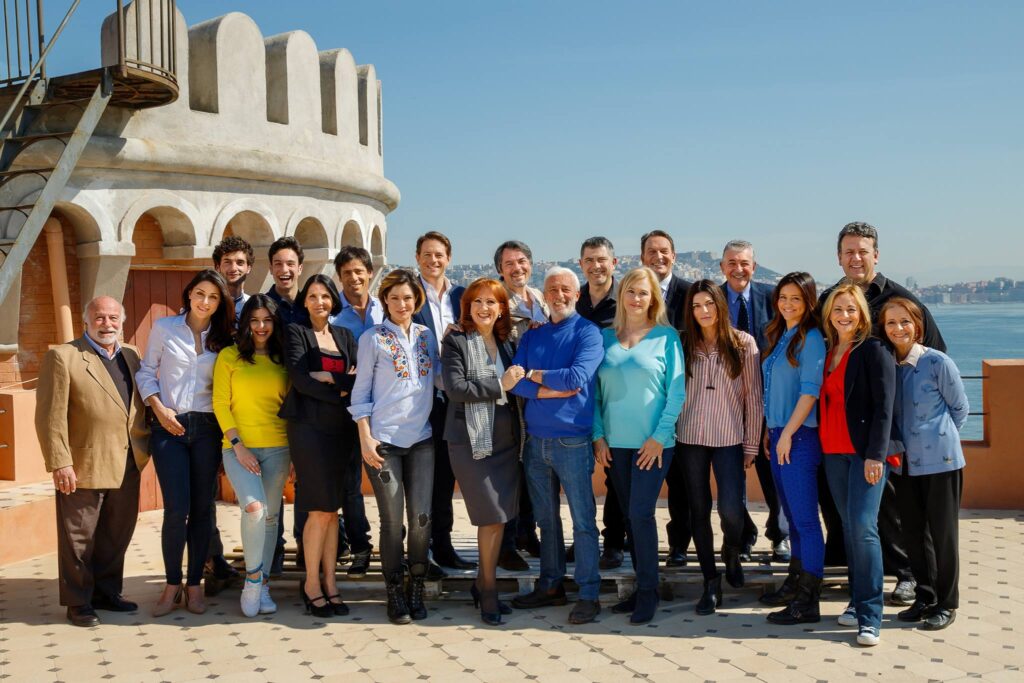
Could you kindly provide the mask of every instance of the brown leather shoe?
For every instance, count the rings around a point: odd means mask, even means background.
[[[80,627],[90,627],[99,625],[100,621],[96,613],[90,605],[67,607],[67,619],[72,625]]]
[[[157,617],[165,616],[175,609],[182,602],[183,588],[180,584],[176,586],[168,584],[164,588],[163,592],[151,611],[152,616]]]
[[[205,613],[208,606],[206,602],[204,592],[201,586],[186,586],[185,593],[185,606],[188,611],[197,615]]]

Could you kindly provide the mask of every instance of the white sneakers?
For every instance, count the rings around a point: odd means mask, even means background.
[[[252,581],[246,578],[241,592],[240,603],[242,613],[247,617],[256,617],[261,611],[263,585],[262,580]]]
[[[264,583],[261,588],[259,602],[259,614],[272,614],[277,612],[277,604],[271,599],[269,588],[269,583]]]
[[[880,634],[878,628],[867,626],[860,626],[857,638],[857,643],[862,646],[874,646],[880,643]]]
[[[853,603],[849,603],[837,620],[839,625],[850,627],[857,626],[858,624],[856,609]]]

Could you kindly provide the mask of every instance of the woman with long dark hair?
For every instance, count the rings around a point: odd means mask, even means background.
[[[218,357],[214,373],[213,407],[224,434],[222,460],[242,512],[241,530],[246,576],[240,600],[242,612],[247,617],[277,612],[269,591],[269,574],[275,550],[283,489],[289,473],[290,461],[285,419],[277,417],[288,390],[288,374],[284,362],[283,334],[275,301],[265,294],[257,294],[247,300],[241,311],[236,345],[224,349]]]
[[[892,422],[896,388],[894,358],[878,339],[871,336],[872,327],[869,305],[859,284],[847,281],[836,286],[829,294],[822,309],[824,333],[828,350],[819,410],[820,435],[826,477],[842,521],[852,601],[845,614],[855,616],[858,627],[857,644],[871,647],[879,642],[883,605],[883,563],[878,527],[878,514],[889,468],[887,460],[892,449]]]
[[[778,624],[810,623],[820,621],[819,600],[824,567],[824,541],[818,513],[817,472],[822,459],[815,406],[820,394],[825,353],[825,347],[815,312],[816,286],[812,276],[805,272],[793,272],[784,276],[773,290],[772,305],[778,313],[766,328],[767,351],[762,366],[768,448],[772,471],[782,507],[789,523],[792,555],[789,575],[779,590],[761,597],[761,601],[770,605],[786,605],[785,609],[769,614],[768,621]]]
[[[355,427],[348,410],[351,390],[355,380],[356,341],[347,328],[329,324],[329,317],[341,312],[341,298],[332,280],[323,274],[315,274],[308,279],[296,299],[296,304],[303,306],[309,315],[310,325],[291,323],[286,330],[286,362],[292,385],[279,414],[288,420],[288,440],[297,480],[295,510],[308,513],[302,535],[306,574],[302,595],[307,611],[318,617],[348,614],[348,608],[340,597],[337,585],[338,510],[344,502],[346,460],[354,447]]]
[[[182,313],[156,320],[150,332],[146,352],[136,378],[140,394],[151,412],[150,426],[152,455],[164,501],[163,521],[161,538],[166,584],[152,612],[155,617],[171,612],[184,596],[186,609],[201,615],[206,609],[204,593],[200,584],[211,538],[211,509],[219,460],[219,445],[222,435],[213,412],[212,399],[214,365],[219,352],[233,342],[234,306],[223,277],[214,270],[202,270],[187,284],[182,294]],[[189,550],[184,592],[182,586],[182,564],[186,546]]]
[[[763,407],[758,347],[752,336],[731,326],[728,305],[719,285],[707,279],[694,282],[688,290],[684,312],[683,342],[686,371],[686,398],[678,424],[677,439],[682,445],[681,452],[690,506],[691,528],[704,580],[704,592],[695,609],[701,615],[713,614],[722,601],[721,578],[715,563],[711,516],[712,504],[710,477],[713,468],[718,492],[718,511],[724,535],[722,549],[726,581],[735,588],[745,585],[740,557],[744,541],[746,469],[752,465],[760,447]]]
[[[897,376],[899,401],[895,413],[905,452],[895,484],[904,540],[917,584],[915,601],[909,608],[898,613],[899,621],[922,622],[924,630],[942,630],[954,622],[959,601],[958,582],[959,571],[958,520],[965,462],[959,431],[968,417],[969,404],[957,366],[946,354],[922,344],[925,328],[924,311],[914,302],[904,297],[893,297],[886,302],[880,313],[881,333],[894,350],[898,361]]]
[[[425,303],[426,297],[417,276],[409,271],[398,268],[382,278],[378,295],[385,312],[385,322],[364,332],[358,344],[357,365],[359,369],[352,392],[350,410],[358,428],[362,457],[375,494],[380,515],[380,552],[386,582],[388,619],[395,624],[405,624],[428,617],[423,600],[429,548],[434,455],[430,417],[435,389],[440,388],[437,341],[427,327],[413,322],[412,317]],[[403,591],[403,526],[407,522],[408,535],[409,590]]]
[[[444,339],[441,355],[445,387],[449,400],[445,431],[451,465],[463,495],[471,523],[478,528],[479,570],[472,591],[474,602],[481,604],[481,620],[490,625],[500,625],[502,610],[512,611],[498,600],[496,572],[505,524],[518,514],[519,488],[519,461],[522,452],[524,429],[519,399],[508,392],[518,381],[509,371],[514,355],[508,297],[502,284],[496,280],[481,278],[470,284],[463,294],[459,323],[461,330],[449,332]]]

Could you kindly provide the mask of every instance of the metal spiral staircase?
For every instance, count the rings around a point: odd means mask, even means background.
[[[81,3],[74,0],[49,41],[45,37],[43,0],[16,0],[2,0],[6,51],[6,78],[0,78],[0,161],[0,192],[19,178],[32,177],[44,180],[41,190],[28,194],[29,200],[0,207],[0,302],[4,301],[64,189],[107,106],[141,109],[169,104],[178,98],[176,52],[177,28],[175,0],[137,0],[128,4],[117,0],[115,14],[107,19],[116,27],[117,54],[110,64],[91,70],[51,77],[47,74],[46,59]],[[30,145],[54,140],[64,147],[52,167],[31,167],[19,163],[19,158]],[[59,110],[63,121],[67,121],[68,107],[79,112],[73,126],[59,126],[67,130],[51,130],[46,119]]]

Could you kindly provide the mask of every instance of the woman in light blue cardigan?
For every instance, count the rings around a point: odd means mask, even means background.
[[[898,394],[895,416],[905,449],[898,477],[894,478],[904,538],[914,575],[917,580],[916,599],[912,606],[898,614],[900,621],[921,622],[924,630],[940,630],[950,625],[955,619],[958,602],[958,516],[962,492],[964,459],[959,432],[968,414],[968,402],[958,369],[953,361],[943,353],[920,344],[924,328],[922,309],[908,298],[894,297],[886,302],[879,315],[885,338],[894,349],[898,362]]]

